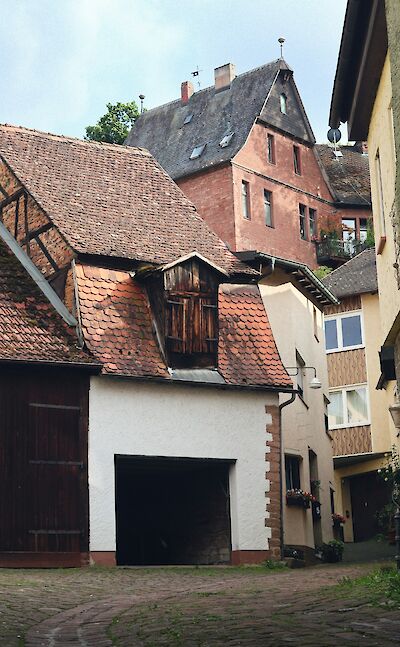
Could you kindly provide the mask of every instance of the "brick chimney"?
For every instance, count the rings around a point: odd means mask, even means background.
[[[236,76],[236,65],[229,63],[214,69],[215,83],[215,91],[221,90],[229,86]]]
[[[193,84],[189,81],[183,81],[181,85],[181,104],[186,105],[194,92]]]

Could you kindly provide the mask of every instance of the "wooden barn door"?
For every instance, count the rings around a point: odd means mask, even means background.
[[[31,372],[11,372],[0,377],[0,565],[79,566],[86,557],[88,549],[87,438],[87,405],[88,381],[73,373]]]

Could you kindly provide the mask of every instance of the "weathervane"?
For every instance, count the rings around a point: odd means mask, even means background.
[[[277,39],[280,45],[280,58],[283,58],[283,45],[285,41],[285,38],[281,37]]]
[[[204,71],[202,69],[201,71],[197,65],[196,69],[190,74],[195,78],[196,77],[199,77],[200,72]],[[200,83],[200,79],[198,78],[197,81],[198,87],[200,90],[201,85]]]

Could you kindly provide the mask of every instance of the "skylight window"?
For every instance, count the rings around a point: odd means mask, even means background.
[[[219,143],[219,146],[222,148],[227,147],[230,143],[234,134],[234,132],[231,132],[226,135],[223,138]]]
[[[190,156],[190,158],[191,160],[199,158],[205,150],[206,144],[202,144],[194,148]]]
[[[184,122],[184,125],[188,124],[192,121],[193,115],[194,114],[188,114],[185,118],[183,124]]]

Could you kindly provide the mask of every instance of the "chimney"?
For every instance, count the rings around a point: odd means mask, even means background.
[[[181,101],[182,105],[186,105],[194,92],[193,84],[189,81],[183,81],[181,85]]]
[[[231,82],[233,81],[236,76],[236,65],[229,63],[214,69],[215,83],[215,90],[218,91],[230,86]]]

